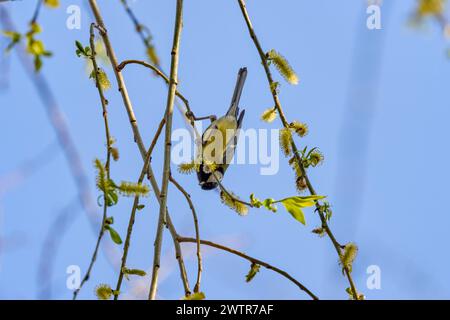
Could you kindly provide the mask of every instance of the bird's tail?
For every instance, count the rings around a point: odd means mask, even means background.
[[[245,67],[240,69],[238,75],[236,84],[231,102],[231,105],[226,115],[231,115],[236,117],[237,119],[239,112],[239,106],[238,108],[240,98],[246,78],[247,74],[247,67],[246,69]]]

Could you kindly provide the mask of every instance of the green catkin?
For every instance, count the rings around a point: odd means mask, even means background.
[[[105,192],[109,189],[109,182],[106,176],[107,176],[105,167],[102,162],[98,159],[94,159],[94,165],[97,170],[96,185],[99,190]]]
[[[128,182],[121,182],[119,186],[117,188],[120,193],[125,196],[146,196],[149,192],[149,187],[143,184],[139,184]]]

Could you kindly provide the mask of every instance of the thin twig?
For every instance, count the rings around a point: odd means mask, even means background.
[[[150,69],[154,71],[156,75],[157,75],[161,78],[168,84],[170,83],[170,79],[156,66],[154,66],[151,64],[140,60],[136,60],[130,59],[132,60],[126,60],[122,62],[117,66],[117,70],[120,72],[123,70],[126,65],[131,64],[138,64]],[[176,89],[176,94],[183,102],[188,112],[192,112],[190,108],[189,101],[177,90]]]
[[[132,10],[128,5],[128,2],[125,0],[120,0],[127,14],[134,25],[136,31],[139,35],[147,51],[151,50],[155,50],[154,45],[150,43],[152,36],[149,28],[140,22]],[[195,125],[194,121],[206,119],[211,119],[211,116],[196,118],[192,112],[189,106],[183,98],[184,97],[179,96],[181,100],[183,100],[186,109],[183,109],[176,99],[175,103],[181,114],[183,115],[184,120],[191,125],[192,130],[196,139],[200,139],[200,135]],[[157,61],[154,61],[155,65],[158,70],[151,68],[158,75],[163,75],[166,80],[167,85],[169,84],[169,80],[162,68],[159,62],[159,58]]]
[[[216,172],[212,172],[212,174],[214,178],[218,184],[220,189],[229,197],[235,201],[247,206],[252,207],[254,207],[254,205],[250,203],[240,199],[227,190],[221,182],[215,173]]]
[[[152,38],[151,32],[150,31],[147,27],[140,23],[136,16],[129,6],[126,0],[121,0],[121,4],[122,3],[127,14],[130,18],[134,25],[136,31],[139,35],[146,48],[146,49],[150,49],[153,47],[150,42]],[[158,68],[160,67],[158,64]]]
[[[32,18],[29,23],[31,25],[35,23],[36,23],[37,19],[38,19],[39,13],[43,3],[43,0],[37,0],[37,2],[34,13],[33,14]]]
[[[89,4],[97,22],[104,32],[101,33],[108,55],[110,61],[114,71],[116,79],[129,120],[134,135],[134,139],[137,145],[143,160],[145,160],[146,151],[147,151],[142,140],[134,113],[131,101],[129,97],[125,82],[121,73],[117,70],[118,62],[113,48],[110,41],[98,6],[96,0],[89,0]],[[181,278],[186,296],[190,294],[189,284],[183,257],[181,250],[180,245],[176,239],[177,233],[173,224],[170,218],[169,211],[167,211],[167,224],[174,243],[176,256],[179,265]],[[147,178],[150,182],[158,203],[160,200],[159,196],[160,192],[159,187],[154,175],[151,163],[148,164]]]
[[[161,78],[168,84],[170,83],[170,80],[160,68],[144,61],[140,60],[130,59],[131,60],[126,60],[120,63],[117,67],[118,71],[122,71],[126,65],[131,64],[138,64],[150,69],[157,75]],[[195,127],[193,122],[203,120],[209,119],[210,121],[214,121],[217,117],[215,115],[211,115],[200,117],[195,116],[195,115],[190,107],[189,102],[181,93],[177,90],[175,94],[180,98],[185,106],[186,110],[185,115],[191,122],[191,126]]]
[[[183,194],[187,201],[192,212],[194,223],[196,237],[197,243],[197,258],[198,266],[197,279],[196,284],[194,288],[194,292],[200,292],[200,287],[202,271],[202,261],[200,241],[200,235],[199,228],[198,219],[195,208],[190,195],[173,177],[174,176],[170,175],[169,179],[182,194]]]
[[[285,128],[289,128],[289,123],[286,118],[279,99],[276,86],[274,84],[273,78],[268,64],[266,54],[262,47],[254,30],[248,13],[246,7],[244,0],[237,0],[247,26],[249,33],[258,52],[265,71],[269,86],[276,109]],[[294,155],[302,174],[305,179],[308,189],[311,195],[317,195],[309,179],[305,169],[297,147],[294,141],[291,139],[291,144]],[[318,213],[324,229],[331,240],[340,260],[342,256],[342,247],[335,238],[329,227],[325,216],[320,210],[316,210]],[[353,280],[350,271],[347,266],[344,265],[344,271],[349,282],[353,297],[356,301],[358,298],[358,294]],[[317,201],[315,206],[319,209],[322,205]]]
[[[93,22],[90,27],[90,43],[91,53],[90,58],[93,65],[95,83],[97,88],[101,103],[104,123],[106,141],[106,158],[105,169],[108,181],[110,178],[110,170],[111,148],[111,139],[108,120],[107,103],[102,87],[99,80],[99,68],[95,56],[96,56],[94,38],[95,40],[94,28],[96,27]],[[95,248],[88,268],[78,288],[73,292],[73,300],[76,300],[78,294],[83,286],[88,280],[97,256],[99,247],[105,231],[105,224],[107,217],[107,213],[108,207],[106,190],[103,193],[103,212],[102,221]]]
[[[170,164],[171,142],[172,126],[173,110],[178,78],[178,72],[179,50],[182,26],[182,20],[183,0],[177,0],[173,42],[171,57],[170,79],[165,116],[166,120],[165,133],[164,158],[163,173],[160,196],[160,205],[159,218],[154,246],[153,270],[149,294],[149,300],[153,300],[156,298],[156,294],[158,282],[158,277],[160,266],[160,260],[164,225],[166,224],[166,210],[168,194],[168,188],[170,172]]]
[[[237,250],[206,240],[200,240],[201,244],[210,246],[231,253],[247,260],[258,265],[260,265],[279,274],[283,276],[295,284],[303,291],[309,295],[313,300],[318,300],[318,297],[302,284],[288,273],[263,261],[249,256]],[[178,241],[182,243],[187,242],[195,243],[198,241],[194,238],[182,237],[178,237]]]
[[[126,265],[133,227],[134,224],[136,211],[139,204],[139,196],[136,194],[130,216],[129,222],[127,230],[126,240],[125,240],[120,271],[114,295],[114,300],[117,300],[119,295],[124,274],[124,268],[126,268]],[[145,156],[144,165],[142,169],[138,180],[138,184],[142,183],[146,173],[148,169],[148,165],[151,160],[151,155],[161,133],[165,123],[165,119],[163,118],[160,123],[152,142]]]

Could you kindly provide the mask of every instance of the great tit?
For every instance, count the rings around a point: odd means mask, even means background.
[[[217,188],[219,184],[216,180],[221,181],[234,155],[245,110],[239,111],[239,102],[247,74],[247,68],[244,67],[239,70],[237,80],[229,109],[225,115],[213,121],[203,133],[199,160],[200,164],[197,173],[198,180],[200,185],[203,190],[211,190]]]

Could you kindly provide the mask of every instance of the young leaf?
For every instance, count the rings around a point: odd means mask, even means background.
[[[269,199],[265,199],[262,203],[264,207],[268,210],[273,212],[277,212],[277,207],[272,204],[275,203],[275,200],[271,198],[267,198]]]
[[[182,299],[184,300],[204,300],[205,298],[205,294],[202,292],[197,292],[192,294],[188,296],[186,296]]]
[[[287,211],[298,221],[304,225],[306,225],[306,223],[303,211],[302,212],[301,207],[297,206],[295,202],[294,201],[290,199],[285,199],[287,200],[283,200],[282,203]]]
[[[113,229],[110,225],[106,225],[108,226],[105,226],[105,229],[109,231],[111,239],[117,244],[122,244],[122,240],[120,236],[116,231],[117,230]]]
[[[260,269],[260,265],[256,264],[257,263],[253,263],[252,262],[251,267],[247,275],[246,276],[246,282],[250,282],[256,275],[259,271]]]
[[[306,223],[304,215],[302,208],[314,206],[316,200],[326,198],[323,196],[314,195],[312,196],[296,196],[284,199],[280,201],[288,212],[298,221],[305,225]]]

